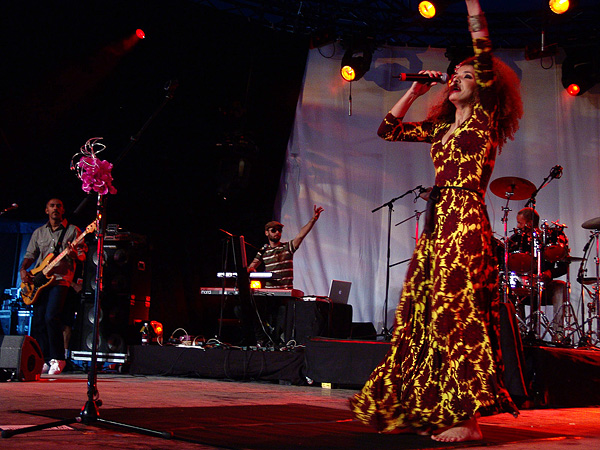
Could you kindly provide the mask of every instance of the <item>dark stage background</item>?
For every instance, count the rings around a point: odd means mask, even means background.
[[[43,220],[46,199],[57,196],[64,200],[69,220],[84,228],[95,216],[95,195],[88,202],[75,173],[69,170],[70,159],[91,137],[102,137],[107,149],[98,157],[117,164],[112,172],[118,193],[107,197],[107,221],[130,232],[147,236],[152,258],[151,319],[162,321],[168,334],[176,327],[186,327],[191,334],[201,332],[195,328],[201,313],[199,287],[218,285],[216,272],[221,270],[224,234],[219,229],[243,236],[257,247],[264,243],[263,224],[273,218],[273,207],[304,69],[309,40],[304,37],[253,26],[243,18],[218,13],[187,1],[102,1],[4,2],[0,5],[2,54],[0,113],[0,210],[17,203],[19,208],[0,217],[0,222]],[[143,28],[147,37],[126,51],[120,44],[138,28]],[[13,255],[2,255],[2,271],[12,270]],[[177,79],[178,86],[169,102],[165,86]],[[148,123],[139,140],[133,138]],[[249,260],[256,250],[248,247]]]

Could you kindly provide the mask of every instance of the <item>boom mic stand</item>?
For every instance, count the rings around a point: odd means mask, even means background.
[[[393,207],[393,203],[411,193],[423,189],[421,185],[420,185],[415,188],[410,190],[399,196],[394,198],[387,202],[372,210],[372,214],[386,206],[388,207],[387,247],[386,268],[386,283],[384,305],[384,315],[383,326],[381,336],[383,336],[385,340],[391,340],[391,334],[390,330],[387,326],[388,298],[389,294],[390,270],[391,235],[391,227]]]
[[[97,210],[97,252],[96,283],[94,309],[94,316],[93,337],[91,357],[91,369],[88,375],[87,392],[88,398],[79,415],[73,418],[53,422],[14,430],[3,430],[1,436],[7,438],[20,434],[51,428],[63,425],[69,425],[77,422],[89,425],[100,423],[123,428],[132,431],[153,436],[169,439],[173,437],[172,432],[154,430],[99,418],[99,408],[102,404],[97,390],[97,352],[99,340],[99,320],[101,301],[103,266],[103,246],[106,221],[104,213],[105,203],[103,196],[98,193]]]
[[[164,432],[112,421],[100,418],[98,408],[102,403],[98,397],[97,380],[97,353],[99,341],[99,320],[101,299],[104,244],[104,238],[106,225],[105,216],[105,201],[102,195],[98,193],[96,210],[97,230],[97,259],[94,313],[93,339],[91,357],[91,369],[88,375],[88,400],[77,417],[25,428],[13,430],[3,430],[1,434],[2,438],[7,438],[19,434],[51,428],[56,426],[72,424],[78,422],[88,425],[97,423],[97,422],[128,429],[135,432],[168,439],[174,435],[170,432]],[[163,101],[141,128],[135,136],[131,137],[129,145],[123,150],[117,160],[119,162],[140,138],[142,134],[158,114],[173,97],[175,89],[179,86],[177,80],[169,80],[163,89],[167,92]],[[73,213],[76,215],[82,210],[92,195],[87,195]]]

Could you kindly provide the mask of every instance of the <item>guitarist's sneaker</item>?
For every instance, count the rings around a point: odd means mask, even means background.
[[[47,374],[49,372],[50,368],[49,364],[45,362],[43,365],[42,372],[42,374]]]
[[[64,360],[56,360],[54,359],[50,361],[50,369],[49,367],[48,375],[56,375],[61,374],[66,365],[66,361]]]

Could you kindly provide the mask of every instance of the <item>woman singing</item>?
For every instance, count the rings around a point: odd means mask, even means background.
[[[516,133],[522,112],[518,78],[512,70],[492,56],[486,20],[477,0],[466,0],[468,19],[475,55],[458,65],[438,105],[432,109],[424,122],[404,123],[403,118],[414,101],[436,84],[415,82],[385,117],[378,131],[379,136],[390,141],[415,141],[431,143],[431,155],[436,171],[435,185],[430,195],[424,230],[411,261],[396,312],[391,347],[383,362],[374,370],[361,392],[351,399],[351,407],[358,419],[384,432],[408,430],[431,435],[436,441],[453,442],[482,439],[482,434],[477,421],[477,415],[509,412],[517,416],[518,412],[503,383],[503,367],[499,342],[499,308],[498,265],[491,246],[492,233],[483,199],[493,170],[497,151]],[[422,71],[433,77],[440,77],[440,72]]]

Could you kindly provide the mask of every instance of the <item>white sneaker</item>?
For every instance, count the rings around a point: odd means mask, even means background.
[[[61,374],[66,365],[66,361],[64,360],[56,360],[54,359],[50,361],[50,369],[49,367],[48,375],[56,375]]]
[[[44,363],[43,365],[42,372],[43,374],[47,374],[49,372],[50,368],[49,364],[48,363]]]

